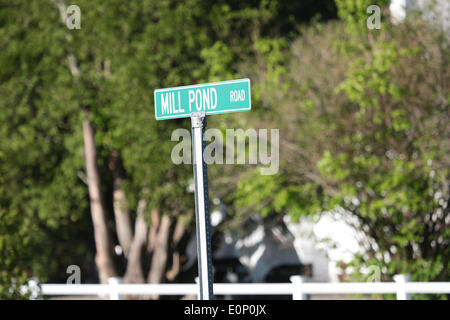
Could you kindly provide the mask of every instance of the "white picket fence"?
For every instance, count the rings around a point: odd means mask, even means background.
[[[398,275],[394,277],[395,282],[368,282],[338,283],[322,283],[306,282],[306,278],[299,276],[292,276],[289,283],[214,283],[214,295],[247,295],[251,296],[268,295],[291,295],[294,300],[306,300],[308,294],[320,295],[325,294],[396,294],[397,300],[409,300],[412,293],[433,294],[450,294],[450,282],[409,282],[409,275]],[[45,296],[95,296],[108,297],[112,300],[119,300],[124,295],[171,295],[180,296],[189,295],[193,296],[198,295],[198,284],[121,284],[121,278],[110,278],[109,284],[41,284],[40,289],[36,287],[34,297]]]

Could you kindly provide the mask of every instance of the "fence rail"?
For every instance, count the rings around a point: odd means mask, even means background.
[[[450,294],[450,282],[409,282],[409,277],[404,275],[397,275],[394,282],[378,282],[328,283],[320,283],[306,282],[305,278],[298,276],[291,276],[291,283],[214,283],[214,295],[291,295],[294,300],[301,300],[306,299],[308,294],[384,294],[395,293],[398,300],[405,300],[410,299],[410,294],[414,293],[431,294]],[[198,295],[198,284],[122,284],[120,278],[111,278],[108,284],[40,284],[40,296],[77,295],[109,296],[112,300],[120,299],[122,295]]]

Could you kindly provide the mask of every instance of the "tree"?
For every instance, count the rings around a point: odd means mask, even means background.
[[[87,239],[89,220],[85,220],[86,204],[86,187],[79,177],[83,163],[79,131],[73,129],[78,122],[78,114],[71,102],[71,92],[67,88],[69,80],[65,65],[66,57],[61,49],[64,45],[64,34],[57,26],[60,22],[57,10],[53,3],[41,3],[24,1],[13,4],[1,2],[1,43],[0,63],[2,70],[0,77],[1,115],[0,144],[0,199],[1,251],[2,295],[9,296],[8,283],[17,289],[29,276],[39,275],[43,281],[50,278],[64,280],[67,265],[78,264],[88,273],[89,249],[90,243]]]
[[[365,253],[356,257],[352,264],[356,271],[355,278],[365,278],[361,271],[364,266],[377,265],[382,272],[382,279],[387,280],[397,273],[410,273],[417,281],[448,280],[449,234],[449,149],[450,133],[448,128],[449,68],[448,38],[433,26],[417,19],[394,27],[386,23],[383,28],[372,33],[366,29],[344,32],[345,24],[319,25],[303,32],[302,37],[285,52],[289,57],[284,74],[277,78],[267,79],[267,72],[253,76],[265,81],[281,79],[280,85],[268,92],[266,87],[260,103],[268,109],[276,104],[277,108],[266,123],[280,128],[281,174],[271,179],[251,173],[239,182],[234,200],[236,210],[251,212],[258,208],[267,214],[281,215],[287,213],[294,217],[341,209],[356,217],[355,227],[366,235]],[[254,70],[265,70],[264,66],[250,67]]]
[[[309,9],[314,3],[298,5],[271,1],[243,3],[236,1],[187,1],[181,4],[173,0],[94,3],[90,1],[77,1],[81,15],[81,28],[68,30],[65,23],[66,3],[60,0],[18,1],[13,4],[1,1],[0,22],[1,111],[0,116],[0,179],[1,229],[16,230],[18,235],[0,234],[3,262],[2,271],[9,275],[1,290],[8,295],[7,285],[22,282],[29,276],[38,274],[44,282],[47,278],[64,280],[66,266],[81,261],[83,275],[90,260],[78,260],[88,252],[91,258],[95,246],[97,266],[102,283],[111,275],[124,275],[127,282],[175,280],[182,262],[183,241],[192,226],[193,196],[187,191],[192,174],[190,166],[175,166],[168,159],[173,144],[170,140],[171,131],[180,126],[188,127],[187,121],[155,122],[153,115],[152,89],[206,81],[215,77],[227,78],[235,75],[238,63],[242,63],[254,52],[248,49],[261,37],[275,37],[293,32],[299,19],[311,19],[317,11]],[[335,15],[333,1],[323,0],[320,8],[324,18]],[[94,246],[91,240],[89,214],[94,226]],[[115,249],[119,243],[124,255],[118,258]],[[15,260],[9,256],[16,251],[20,259]],[[286,12],[292,13],[286,21]]]

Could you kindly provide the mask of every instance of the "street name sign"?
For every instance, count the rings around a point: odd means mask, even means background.
[[[213,282],[212,259],[209,206],[207,167],[204,157],[205,141],[204,136],[206,124],[206,115],[246,111],[251,110],[251,96],[250,79],[244,79],[161,89],[155,89],[154,94],[155,114],[156,120],[160,120],[190,117],[192,132],[192,150],[196,216],[197,250],[199,277],[199,299],[204,300],[213,299]]]
[[[243,79],[177,87],[162,89],[155,89],[154,94],[155,114],[156,120],[160,120],[189,117],[195,112],[203,112],[207,115],[214,114],[219,114],[243,111],[247,111],[251,109],[251,97],[250,78]]]

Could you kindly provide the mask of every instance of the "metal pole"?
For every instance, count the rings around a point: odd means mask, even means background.
[[[213,300],[213,285],[212,260],[210,230],[209,201],[207,178],[207,167],[203,157],[203,152],[205,148],[204,134],[204,130],[206,126],[206,117],[205,112],[195,112],[191,114],[192,132],[193,168],[194,173],[195,191],[196,224],[199,283],[199,300]]]

